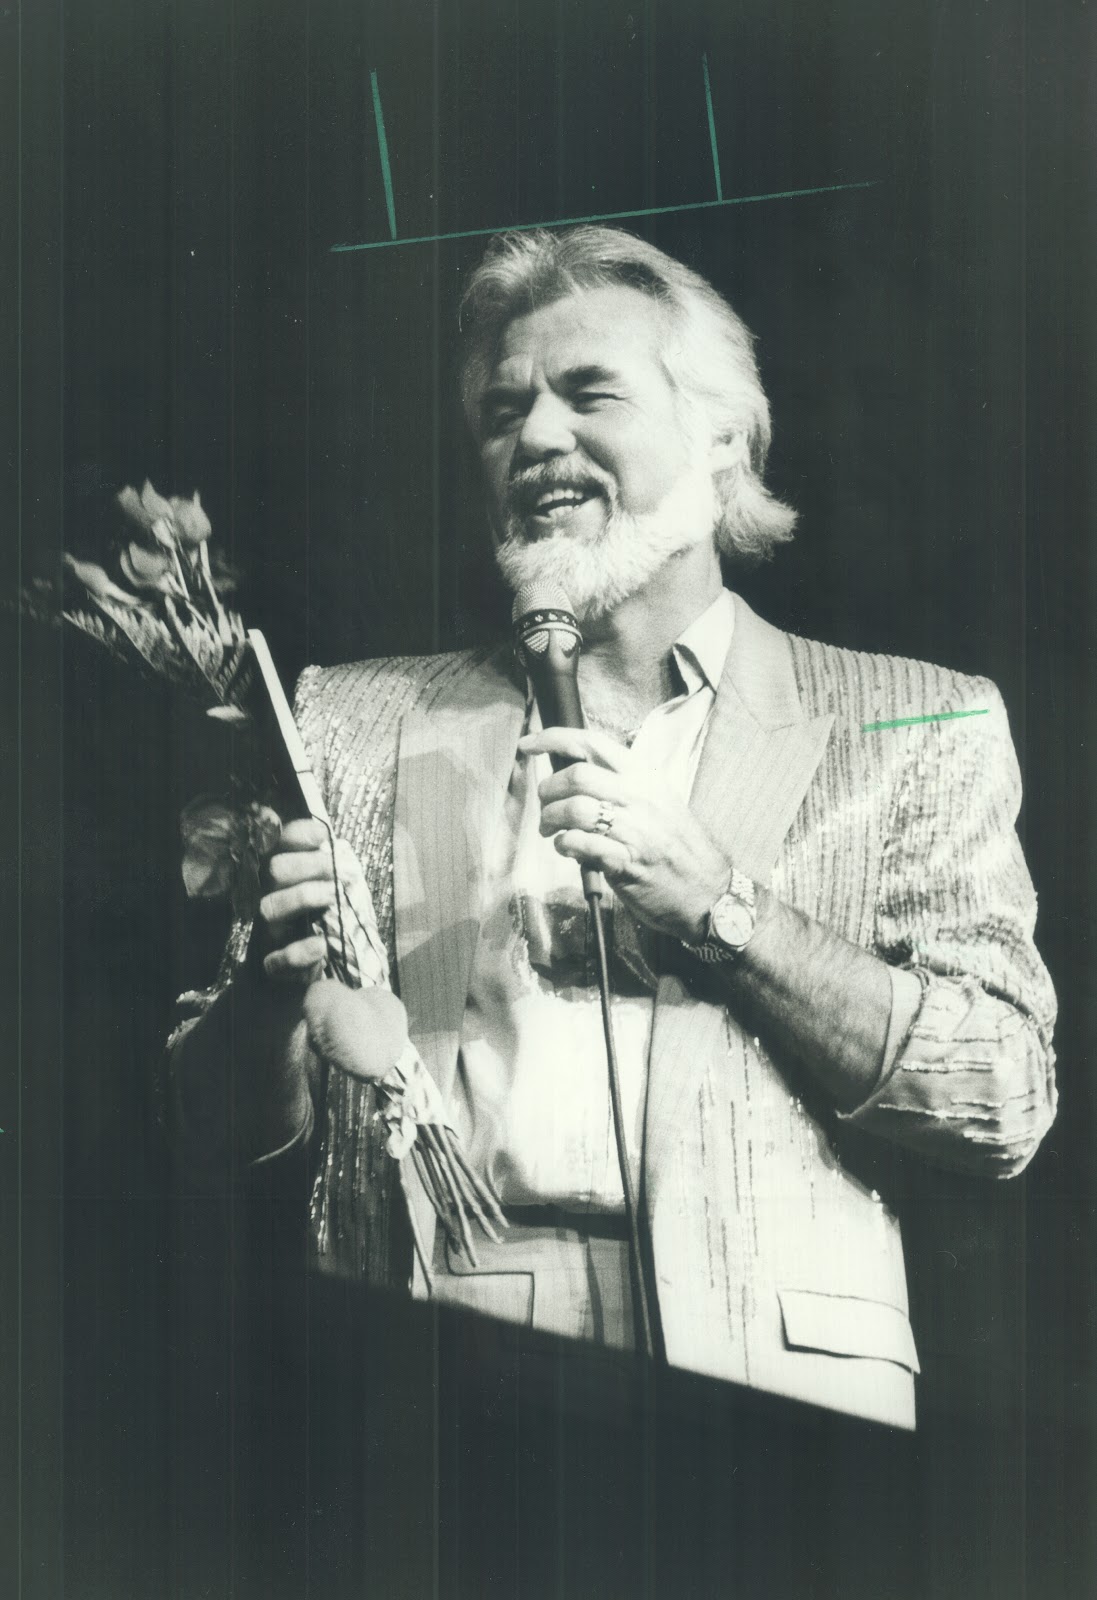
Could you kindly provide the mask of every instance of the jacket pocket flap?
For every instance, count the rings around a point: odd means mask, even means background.
[[[450,1275],[436,1272],[432,1285],[432,1299],[460,1310],[473,1311],[504,1321],[532,1327],[534,1296],[534,1274],[522,1271],[497,1273],[474,1272]]]
[[[825,1352],[834,1355],[881,1359],[894,1362],[915,1373],[921,1371],[908,1316],[898,1308],[880,1301],[803,1290],[779,1289],[778,1293],[787,1344],[792,1348]]]

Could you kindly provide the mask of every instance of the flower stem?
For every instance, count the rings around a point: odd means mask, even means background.
[[[469,1260],[474,1267],[479,1265],[460,1192],[450,1167],[446,1152],[436,1128],[429,1123],[421,1123],[420,1135],[431,1155],[440,1175],[441,1182],[449,1192],[449,1199],[456,1213],[462,1245]]]
[[[425,1280],[429,1288],[433,1282],[430,1266],[427,1260],[425,1248],[416,1217],[414,1199],[409,1187],[403,1164],[397,1163],[399,1179],[405,1202],[405,1207],[412,1235],[413,1245]]]

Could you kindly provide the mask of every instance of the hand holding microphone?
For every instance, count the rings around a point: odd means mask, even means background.
[[[630,751],[604,734],[586,728],[577,685],[582,635],[562,589],[543,585],[525,585],[516,596],[513,612],[516,647],[532,683],[545,731],[523,738],[518,748],[523,755],[549,754],[555,774],[541,786],[542,834],[555,836],[557,850],[581,863],[586,896],[605,894],[603,872],[616,893],[641,922],[676,939],[695,944],[703,939],[710,909],[727,888],[732,867],[684,802]]]
[[[517,654],[530,679],[544,728],[586,729],[578,688],[578,664],[582,646],[582,635],[566,594],[558,585],[530,583],[518,589],[512,609],[512,623]],[[583,892],[589,902],[594,897],[604,897],[606,884],[599,869],[582,863]],[[555,773],[563,770],[581,758],[562,751],[548,752]]]

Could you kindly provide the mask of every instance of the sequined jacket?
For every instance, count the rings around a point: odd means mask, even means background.
[[[1003,705],[993,684],[917,661],[846,651],[778,632],[737,599],[736,626],[690,805],[730,859],[784,900],[916,980],[923,991],[891,1076],[846,1120],[815,1104],[724,1007],[695,994],[687,977],[666,973],[658,985],[649,1066],[643,1181],[667,1355],[675,1365],[905,1426],[914,1425],[914,1353],[899,1225],[856,1152],[891,1140],[953,1167],[1007,1177],[1026,1165],[1054,1114],[1053,989],[1032,943],[1036,901],[1014,830],[1021,784]],[[298,684],[297,718],[335,826],[362,858],[414,1040],[444,1094],[450,1090],[478,925],[478,888],[485,847],[500,816],[526,698],[502,654],[464,653],[307,669]],[[409,1264],[390,1249],[393,1179],[371,1123],[371,1090],[333,1075],[318,1106],[319,1166],[313,1205],[313,1244],[318,1267],[380,1281],[407,1280]]]

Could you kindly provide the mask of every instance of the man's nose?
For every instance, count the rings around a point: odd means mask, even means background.
[[[517,438],[516,453],[521,460],[538,461],[552,456],[571,453],[577,447],[570,409],[561,398],[550,393],[543,393],[536,396],[525,416]]]

